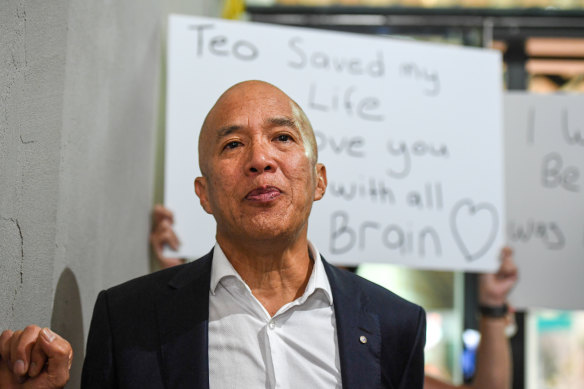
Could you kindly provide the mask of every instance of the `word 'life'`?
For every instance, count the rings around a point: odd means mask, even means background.
[[[341,89],[337,87],[327,88],[320,87],[315,83],[311,83],[309,87],[308,100],[308,108],[324,112],[341,112],[350,116],[354,115],[361,119],[371,121],[383,121],[384,117],[381,108],[381,101],[376,97],[368,96],[358,92],[355,86],[344,87]]]

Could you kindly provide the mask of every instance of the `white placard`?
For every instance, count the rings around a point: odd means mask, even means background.
[[[327,165],[329,186],[325,198],[314,205],[310,221],[309,237],[330,261],[337,264],[355,264],[363,262],[387,262],[428,269],[493,270],[498,266],[496,259],[504,238],[503,159],[501,97],[501,56],[494,51],[334,32],[173,15],[169,24],[165,203],[176,212],[176,229],[182,241],[180,255],[197,256],[206,252],[214,242],[214,220],[202,211],[193,190],[193,180],[199,174],[196,140],[204,117],[221,93],[236,82],[251,79],[265,80],[278,86],[301,105],[313,124],[319,145],[319,160]]]
[[[563,309],[584,309],[584,284],[581,279],[584,274],[584,96],[542,96],[519,93],[510,93],[505,96],[505,127],[507,190],[508,241],[515,251],[515,257],[520,270],[520,279],[512,296],[513,303],[520,308],[541,307]]]

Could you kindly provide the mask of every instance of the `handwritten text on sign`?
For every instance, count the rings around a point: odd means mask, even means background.
[[[326,257],[334,263],[389,262],[424,268],[490,270],[496,268],[496,258],[503,239],[503,216],[500,68],[500,56],[495,52],[312,30],[179,16],[170,19],[167,127],[166,204],[176,212],[176,227],[183,243],[180,254],[196,256],[205,252],[214,242],[214,221],[201,210],[192,188],[193,178],[198,175],[196,137],[205,115],[222,92],[234,83],[249,79],[262,79],[280,87],[303,107],[311,121],[317,138],[320,159],[327,167],[329,186],[325,198],[314,205],[310,222],[309,237]]]
[[[515,93],[505,96],[505,124],[506,128],[508,239],[515,250],[515,257],[521,272],[521,280],[513,294],[513,303],[521,308],[540,307],[564,309],[584,309],[584,302],[581,297],[584,293],[584,285],[581,278],[584,273],[584,111],[584,96],[537,96]]]

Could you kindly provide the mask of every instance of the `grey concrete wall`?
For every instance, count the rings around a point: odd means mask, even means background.
[[[53,1],[51,5],[35,4],[15,0],[0,2],[0,244],[0,328],[15,327],[31,322],[48,324],[51,315],[53,279],[55,264],[55,253],[60,176],[60,153],[63,118],[68,1]]]
[[[70,340],[76,352],[70,388],[77,387],[85,340],[96,295],[101,289],[149,272],[147,239],[153,194],[154,142],[158,110],[163,5],[160,1],[129,0],[121,2],[85,0],[59,0],[45,1],[5,0],[0,3],[0,329],[21,328],[28,324],[50,325]]]

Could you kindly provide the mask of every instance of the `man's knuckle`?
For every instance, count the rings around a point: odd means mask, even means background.
[[[68,342],[64,341],[64,342],[56,344],[53,351],[55,355],[61,357],[65,358],[69,358],[71,354],[71,348]]]
[[[13,349],[15,349],[19,342],[22,334],[22,331],[18,330],[19,331],[14,331],[12,335],[9,340],[10,346]]]
[[[4,330],[0,336],[0,345],[2,345],[8,341],[12,336],[13,332],[10,330]]]

